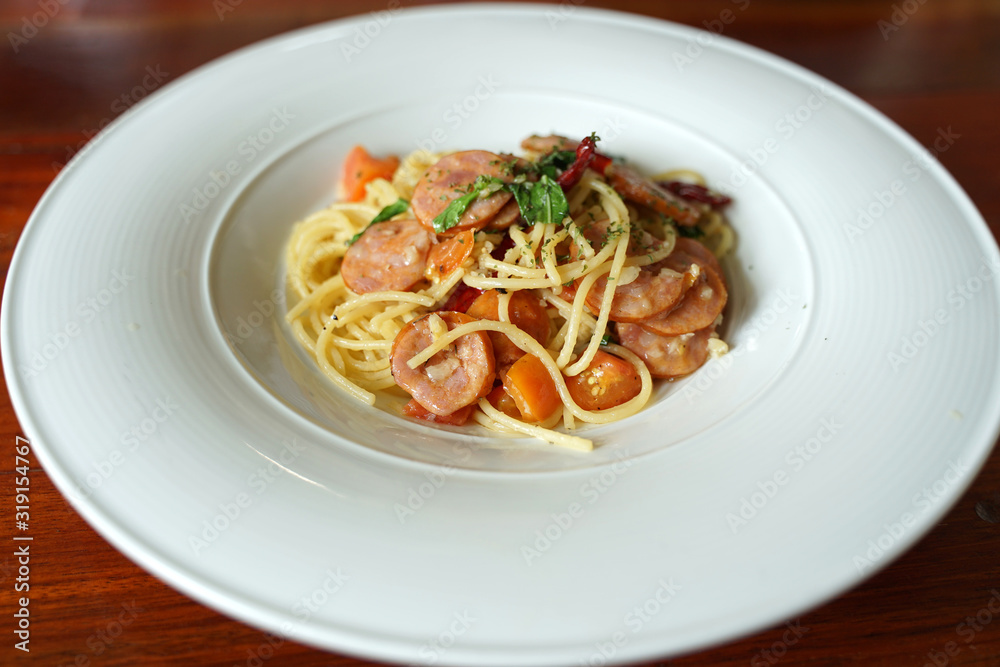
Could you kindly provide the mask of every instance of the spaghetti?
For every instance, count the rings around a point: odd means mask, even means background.
[[[373,158],[358,146],[345,161],[343,191],[355,193],[296,224],[286,249],[287,284],[300,300],[285,315],[295,336],[330,380],[351,396],[374,406],[378,391],[409,394],[403,415],[453,426],[472,421],[495,431],[533,436],[556,445],[589,451],[593,442],[568,433],[581,423],[604,424],[635,414],[650,400],[654,379],[684,376],[728,349],[716,333],[727,297],[724,275],[716,258],[731,250],[735,238],[721,210],[729,200],[708,190],[696,172],[674,172],[650,179],[596,151],[597,136],[581,140],[533,136],[522,142],[526,158],[474,150],[440,155],[418,150],[401,160]]]

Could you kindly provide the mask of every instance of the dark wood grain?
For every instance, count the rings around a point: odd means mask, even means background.
[[[0,10],[0,178],[0,257],[5,281],[15,244],[35,204],[61,168],[100,128],[145,94],[140,86],[151,68],[168,81],[218,56],[268,36],[324,20],[381,9],[385,2],[366,0],[344,2],[245,0],[220,18],[210,0],[151,0],[143,3],[69,2],[15,53],[7,34],[23,29],[23,21],[42,10],[38,1],[17,0],[0,5]],[[892,21],[894,2],[820,0],[812,2],[769,0],[659,2],[632,0],[613,7],[703,27],[726,9],[745,4],[723,33],[773,52],[819,73],[866,99],[929,147],[942,128],[962,136],[939,158],[971,196],[997,237],[1000,225],[1000,2],[984,0],[896,2],[919,8],[891,33],[880,29],[879,21]],[[994,452],[974,484],[941,523],[905,556],[858,587],[795,620],[801,636],[792,645],[785,625],[701,653],[651,664],[686,666],[729,664],[772,665],[1000,665],[1000,614],[981,626],[959,625],[983,610],[1000,587],[1000,453]],[[51,665],[255,665],[254,656],[271,656],[265,633],[220,615],[174,591],[120,555],[71,509],[37,465],[31,467],[31,513],[35,527],[31,566],[31,653],[13,650],[16,560],[6,548],[0,556],[0,638],[0,663]],[[0,471],[1,537],[11,545],[14,500],[13,447],[20,428],[5,390],[0,398],[0,438],[6,463]],[[373,664],[284,641],[264,665],[366,665]]]

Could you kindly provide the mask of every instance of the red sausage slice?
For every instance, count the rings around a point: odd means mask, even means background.
[[[471,404],[452,413],[446,416],[442,416],[436,415],[428,411],[412,398],[403,408],[402,412],[404,416],[422,420],[429,422],[441,424],[460,426],[464,425],[470,418],[476,406]]]
[[[396,383],[411,395],[413,399],[429,412],[439,416],[447,416],[473,403],[493,389],[495,363],[491,341],[485,332],[475,332],[461,337],[413,370],[406,363],[434,341],[430,318],[440,317],[449,331],[462,324],[475,321],[471,316],[452,311],[438,311],[412,321],[401,330],[394,340],[390,356],[391,370]]]
[[[693,264],[698,264],[700,271],[698,280],[686,293],[683,299],[672,309],[652,318],[638,323],[651,332],[666,336],[672,336],[693,332],[712,325],[723,310],[728,298],[727,290],[721,267],[714,255],[702,244],[695,240],[680,236],[676,241],[675,249],[665,261],[670,268],[676,271],[685,271]]]
[[[640,268],[638,277],[630,283],[616,286],[609,317],[614,322],[637,322],[649,319],[667,311],[677,305],[693,282],[693,277],[685,274],[686,266],[679,269],[666,263],[669,258]],[[644,231],[636,231],[629,240],[628,256],[654,252],[662,246],[663,241]],[[584,235],[596,249],[602,247],[609,237],[609,221],[603,220],[589,225],[583,231]],[[599,313],[608,279],[607,274],[596,280],[586,297],[586,306],[595,315]]]
[[[490,230],[504,230],[511,226],[520,216],[520,209],[516,201],[511,198],[498,212],[489,222],[485,227]]]
[[[711,268],[721,278],[724,274],[718,261],[714,254],[706,247],[698,241],[690,238],[679,236],[676,240],[675,246],[671,256],[684,254],[686,260],[690,263],[696,263],[703,267]]]
[[[708,342],[715,327],[710,327],[678,336],[662,336],[648,331],[640,326],[632,324],[619,324],[617,328],[620,343],[641,358],[646,364],[651,375],[655,377],[675,377],[688,374],[698,369],[708,358]]]
[[[555,150],[575,150],[581,141],[557,135],[549,135],[545,136],[533,135],[523,140],[520,145],[522,149],[541,154],[545,154]]]
[[[414,189],[411,205],[415,215],[425,227],[433,231],[433,220],[454,200],[470,192],[475,181],[481,175],[493,176],[509,183],[513,177],[512,161],[487,151],[475,150],[455,153],[445,156],[427,170]],[[475,199],[461,216],[459,224],[443,233],[448,236],[469,229],[476,231],[484,228],[512,198],[511,192],[499,191],[487,197]]]
[[[345,284],[353,291],[360,294],[377,291],[406,291],[423,278],[428,255],[435,237],[415,219],[387,221],[370,226],[356,243],[349,247],[342,262],[341,271]]]
[[[661,187],[632,168],[622,163],[615,161],[610,164],[605,171],[605,176],[612,187],[623,197],[632,201],[649,207],[656,211],[674,219],[680,225],[691,226],[697,223],[701,215],[698,205],[686,201],[669,191]]]
[[[639,325],[651,332],[666,336],[673,336],[692,332],[711,326],[723,310],[727,299],[727,292],[724,282],[715,271],[707,267],[701,267],[702,272],[697,281],[685,295],[679,304],[669,312],[648,320],[640,321]]]

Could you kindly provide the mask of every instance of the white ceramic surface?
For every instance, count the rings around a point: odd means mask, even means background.
[[[788,618],[850,587],[903,551],[929,529],[968,485],[998,435],[999,255],[983,220],[951,177],[912,138],[856,98],[805,70],[731,40],[650,19],[580,8],[476,5],[388,12],[309,28],[235,53],[168,85],[121,118],[65,169],[39,204],[18,246],[2,304],[3,361],[15,409],[47,472],[82,515],[124,553],[183,592],[232,616],[314,645],[386,660],[463,665],[552,665],[627,661],[697,649]],[[661,387],[652,406],[633,419],[589,431],[604,447],[589,455],[424,427],[346,401],[316,373],[284,328],[280,256],[291,222],[331,200],[340,159],[352,144],[400,154],[416,147],[513,149],[522,136],[553,130],[577,136],[597,129],[608,152],[630,156],[647,170],[692,166],[736,199],[730,214],[739,235],[738,251],[725,262],[733,293],[724,334],[734,350],[684,381]]]

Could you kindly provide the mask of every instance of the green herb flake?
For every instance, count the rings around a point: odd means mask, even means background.
[[[679,235],[686,238],[697,239],[702,238],[704,234],[703,230],[696,226],[687,227],[678,225],[676,229]]]
[[[554,179],[558,177],[559,173],[566,170],[576,159],[576,154],[575,150],[555,150],[541,157],[532,165],[532,169],[544,176]]]

